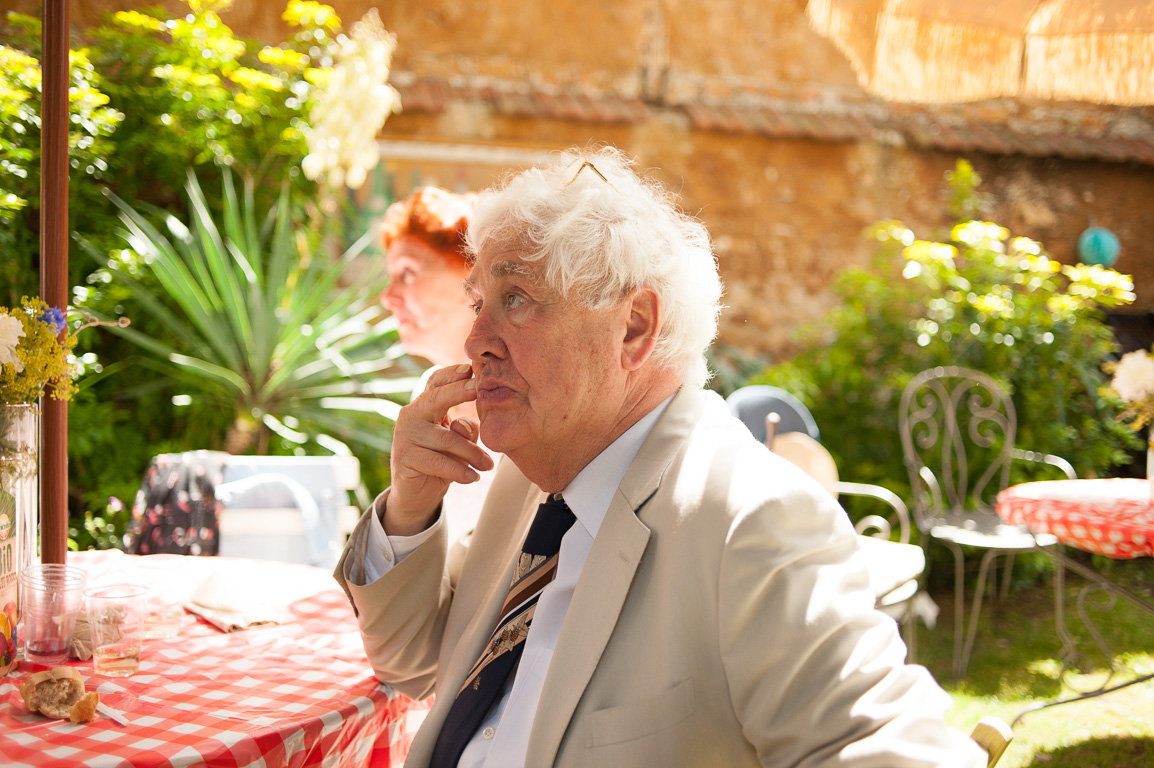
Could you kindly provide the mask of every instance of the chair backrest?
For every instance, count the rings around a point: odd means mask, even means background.
[[[974,517],[993,518],[994,497],[1008,485],[1016,431],[1016,414],[1010,398],[992,378],[982,372],[958,367],[939,367],[921,372],[909,383],[903,392],[899,409],[899,426],[905,462],[913,491],[913,505],[917,524],[922,531],[932,528],[936,520],[949,517],[955,524],[959,518]]]
[[[349,502],[349,491],[356,488],[360,481],[359,461],[353,456],[229,456],[224,463],[223,482],[215,491],[225,506],[220,519],[221,533],[219,555],[302,562],[327,568],[335,567],[344,543],[341,527],[342,515]],[[287,517],[279,512],[292,510]]]
[[[349,506],[349,491],[359,486],[360,464],[353,456],[232,456],[222,452],[204,450],[154,456],[145,473],[134,504],[132,528],[124,546],[136,554],[224,555],[301,562],[332,569],[337,562],[349,524],[350,510],[355,525],[356,509]]]
[[[805,405],[793,395],[777,387],[766,385],[748,385],[735,391],[725,400],[731,413],[745,424],[759,442],[766,443],[766,416],[771,413],[776,413],[780,418],[776,433],[801,432],[816,440],[820,440],[820,434],[815,420]]]
[[[971,733],[971,737],[987,754],[987,768],[993,768],[1000,759],[1015,736],[1010,727],[1002,720],[994,716],[988,716],[982,718],[975,726]]]
[[[778,433],[770,447],[772,451],[801,469],[816,480],[833,496],[837,498],[839,480],[838,471],[834,460],[827,449],[814,439],[802,432],[795,432]]]

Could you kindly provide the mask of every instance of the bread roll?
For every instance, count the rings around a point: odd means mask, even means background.
[[[37,712],[51,718],[68,719],[75,723],[83,722],[89,720],[94,716],[99,698],[98,694],[94,692],[85,693],[83,679],[78,670],[72,667],[56,667],[49,670],[36,672],[20,685],[20,692],[26,706],[30,712]]]

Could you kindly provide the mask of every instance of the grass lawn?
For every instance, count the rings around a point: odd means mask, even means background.
[[[1076,596],[1085,581],[1067,574],[1066,624],[1089,659],[1089,668],[1059,679],[1061,644],[1055,628],[1052,585],[1046,584],[1012,592],[1005,604],[987,599],[965,680],[952,680],[953,586],[930,592],[942,610],[935,630],[918,625],[918,662],[926,665],[955,701],[949,722],[967,733],[981,717],[994,714],[1009,723],[1030,704],[1069,696],[1080,690],[1094,690],[1106,676],[1105,658],[1076,613]],[[1094,698],[1033,712],[1014,725],[1015,738],[997,768],[1041,766],[1048,768],[1147,768],[1154,765],[1154,680]],[[1121,598],[1111,609],[1089,611],[1115,653],[1116,679],[1123,682],[1137,674],[1154,673],[1154,617]],[[1154,563],[1148,558],[1118,564],[1110,575],[1153,603]],[[1087,604],[1102,604],[1098,597]]]

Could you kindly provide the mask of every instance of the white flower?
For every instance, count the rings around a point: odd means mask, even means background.
[[[335,64],[325,89],[319,93],[310,116],[311,128],[305,133],[310,152],[301,166],[307,178],[315,180],[323,174],[333,187],[345,183],[354,188],[361,186],[380,156],[375,145],[377,134],[391,113],[400,111],[400,94],[387,82],[396,38],[384,29],[376,10],[372,9],[354,25],[351,38],[341,38]]]
[[[19,339],[25,336],[25,332],[19,319],[7,314],[0,314],[0,365],[13,364],[17,373],[23,372],[23,363],[15,354]]]
[[[1124,354],[1116,366],[1111,386],[1123,400],[1131,403],[1139,401],[1154,393],[1154,359],[1144,350]]]

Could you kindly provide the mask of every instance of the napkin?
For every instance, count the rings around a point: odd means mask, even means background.
[[[93,651],[92,635],[87,611],[79,610],[75,618],[70,650],[72,656],[82,661],[86,661],[92,657]]]
[[[185,609],[203,619],[224,632],[232,632],[264,626],[271,626],[280,623],[282,617],[279,609],[260,600],[258,596],[246,592],[245,587],[234,578],[229,578],[223,574],[215,574],[203,582],[184,605]]]

